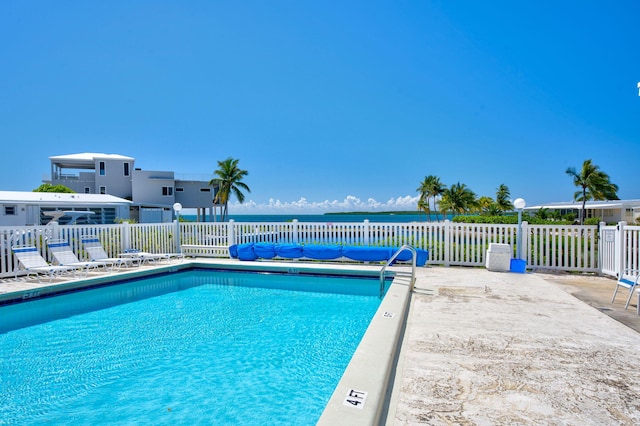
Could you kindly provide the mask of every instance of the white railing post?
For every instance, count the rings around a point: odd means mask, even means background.
[[[230,219],[227,226],[228,227],[227,232],[228,240],[226,245],[231,246],[236,244],[235,227],[235,221],[232,219]]]
[[[299,239],[298,230],[298,219],[293,219],[292,224],[292,237],[291,239],[294,244],[298,244]]]
[[[444,266],[446,267],[450,266],[450,260],[451,238],[451,223],[448,219],[444,221],[444,248],[443,252],[444,258]]]
[[[521,244],[521,250],[525,252],[521,254],[521,259],[526,261],[528,264],[530,255],[529,242],[529,233],[528,224],[527,220],[522,222],[520,238],[522,239]]]
[[[61,235],[61,231],[62,231],[59,223],[58,222],[54,222],[52,225],[53,230],[52,233],[52,238],[55,239],[61,239],[64,237]]]
[[[627,224],[625,221],[622,221],[617,224],[616,228],[616,232],[615,259],[616,276],[620,277],[626,266],[626,247],[625,228]]]
[[[178,219],[174,220],[174,225],[175,245],[175,252],[177,253],[181,253],[181,240],[180,223]]]
[[[131,225],[127,222],[123,222],[122,225],[122,242],[121,240],[122,247],[120,248],[120,252],[124,252],[127,249],[131,247]]]
[[[598,227],[597,235],[598,235],[597,247],[598,251],[598,260],[597,258],[598,266],[597,264],[598,270],[598,274],[603,276],[603,270],[605,262],[605,256],[606,238],[604,238],[606,232],[604,228],[607,224],[604,222],[599,222]]]
[[[364,220],[363,229],[363,237],[364,241],[363,241],[365,246],[369,246],[370,236],[370,231],[369,220],[367,219]]]

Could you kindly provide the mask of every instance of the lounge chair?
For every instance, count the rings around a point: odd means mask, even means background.
[[[49,282],[67,272],[76,272],[78,268],[58,265],[51,265],[44,259],[35,246],[15,246],[11,249],[22,267],[27,271],[27,279],[31,274],[35,275],[41,283],[40,276],[45,275],[49,277]],[[16,280],[19,269],[21,268],[17,268],[15,272]]]
[[[75,267],[84,271],[85,275],[91,271],[95,271],[101,267],[106,271],[111,271],[114,265],[114,262],[104,261],[81,261],[76,255],[67,241],[63,240],[50,240],[46,242],[49,249],[57,263],[62,266]]]
[[[111,257],[107,254],[98,238],[94,236],[82,236],[81,240],[84,249],[88,254],[91,261],[96,261],[111,262],[118,267],[118,268],[132,266],[134,262],[138,260],[128,257]]]
[[[629,291],[625,306],[625,310],[627,309],[630,303],[634,291],[638,284],[640,277],[640,270],[632,269],[625,269],[620,275],[616,284],[611,303],[614,303],[616,295],[618,291],[619,287],[624,287]],[[640,312],[640,305],[638,308]]]
[[[146,262],[154,262],[164,260],[170,261],[177,258],[182,259],[185,257],[180,253],[154,253],[146,252],[135,249],[129,249],[122,253],[118,254],[123,257],[127,257],[136,260],[141,264],[143,264]]]

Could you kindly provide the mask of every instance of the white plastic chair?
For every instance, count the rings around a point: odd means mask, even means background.
[[[87,274],[91,271],[101,267],[105,269],[105,271],[110,271],[115,263],[103,260],[97,261],[81,261],[73,251],[68,242],[64,240],[47,240],[47,246],[58,264],[62,266],[75,267],[83,270]]]
[[[137,259],[141,262],[139,263],[152,262],[164,260],[171,262],[172,259],[179,259],[183,260],[184,258],[183,253],[154,253],[146,252],[135,249],[129,249],[122,253],[121,252],[120,256],[133,258],[133,259]]]
[[[614,303],[616,295],[618,291],[619,287],[624,287],[629,291],[625,306],[625,311],[629,305],[635,289],[638,284],[640,277],[640,271],[635,269],[624,269],[620,275],[616,284],[611,303]],[[640,306],[638,306],[638,311],[640,315]]]
[[[45,275],[49,277],[49,282],[51,282],[54,278],[59,277],[66,272],[73,272],[78,271],[76,267],[57,265],[51,265],[44,259],[35,246],[15,246],[11,249],[18,260],[20,265],[27,271],[27,278],[33,274],[37,277],[39,282],[41,282],[40,277],[41,275]],[[18,268],[15,272],[16,280],[18,272],[22,269]]]
[[[84,250],[88,253],[90,260],[95,261],[111,262],[119,268],[123,267],[132,266],[135,259],[127,257],[111,257],[107,254],[98,238],[94,236],[82,236],[81,240]]]

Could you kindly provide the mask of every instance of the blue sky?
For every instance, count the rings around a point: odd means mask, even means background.
[[[640,80],[640,2],[634,1],[113,1],[104,2],[3,0],[0,5],[0,139],[2,146],[1,190],[33,190],[49,172],[49,156],[86,152],[101,152],[136,157],[136,167],[212,177],[218,161],[233,156],[249,174],[245,181],[251,189],[243,206],[232,205],[230,214],[362,210],[415,209],[418,185],[426,175],[436,175],[447,185],[463,182],[479,196],[494,196],[499,184],[507,184],[513,198],[524,197],[528,205],[571,200],[576,189],[564,170],[591,158],[618,185],[620,198],[640,198],[640,100],[637,85]]]

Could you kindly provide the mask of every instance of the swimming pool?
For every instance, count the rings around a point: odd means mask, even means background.
[[[221,424],[315,424],[379,305],[377,282],[353,278],[192,270],[34,301],[0,308],[0,362],[2,369],[0,399],[0,424],[31,424],[47,422],[54,424],[109,423],[167,424],[209,422]],[[336,293],[321,292],[329,287]]]

